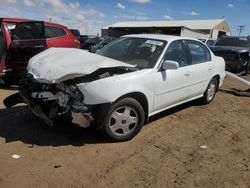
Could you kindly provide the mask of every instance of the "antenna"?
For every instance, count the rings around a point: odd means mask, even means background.
[[[239,25],[237,30],[239,31],[239,37],[241,35],[242,31],[244,31],[246,27],[245,25]]]

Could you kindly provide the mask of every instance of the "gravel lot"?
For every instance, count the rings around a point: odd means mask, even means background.
[[[85,129],[63,125],[55,127],[49,127],[31,113],[26,106],[19,106],[9,109],[4,108],[2,101],[6,96],[16,92],[15,88],[1,88],[0,93],[0,188],[25,187],[87,187],[210,187],[250,187],[250,97],[238,97],[220,90],[212,104],[201,106],[193,102],[178,107],[151,118],[151,122],[144,127],[139,135],[130,141],[122,143],[107,143],[100,133],[91,128]],[[247,89],[233,81],[226,80],[222,89],[234,88]],[[19,159],[12,159],[13,154],[21,155]],[[250,80],[250,75],[244,78]]]

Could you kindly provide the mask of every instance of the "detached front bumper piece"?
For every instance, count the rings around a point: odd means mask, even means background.
[[[3,102],[6,108],[10,108],[16,105],[16,104],[23,103],[24,101],[19,92],[17,93],[16,93],[4,99]]]

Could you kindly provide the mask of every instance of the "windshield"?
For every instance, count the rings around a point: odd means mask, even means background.
[[[242,47],[250,47],[250,40],[246,39],[248,38],[232,37],[226,37],[224,38],[220,38],[215,44],[215,46],[227,46]]]
[[[111,43],[103,48],[99,51],[98,50],[97,54],[117,60],[133,65],[137,66],[140,69],[149,68],[153,68],[155,65],[164,48],[166,45],[166,41],[157,40],[153,39],[137,38],[131,37],[127,37],[125,38],[121,38]]]

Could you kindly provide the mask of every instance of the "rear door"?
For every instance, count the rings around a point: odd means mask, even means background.
[[[191,66],[193,75],[192,76],[191,97],[196,97],[203,94],[205,91],[207,87],[209,82],[213,76],[214,74],[214,69],[213,64],[211,58],[211,54],[207,47],[202,43],[197,41],[191,40],[185,40],[185,43],[188,49],[191,60],[192,65]]]
[[[39,53],[43,51],[47,48],[43,22],[23,22],[19,23],[8,23],[7,26],[11,36],[10,53],[9,57],[10,59],[11,66],[13,69],[13,73],[17,75],[21,75],[25,73],[26,71],[27,64],[30,58]]]

